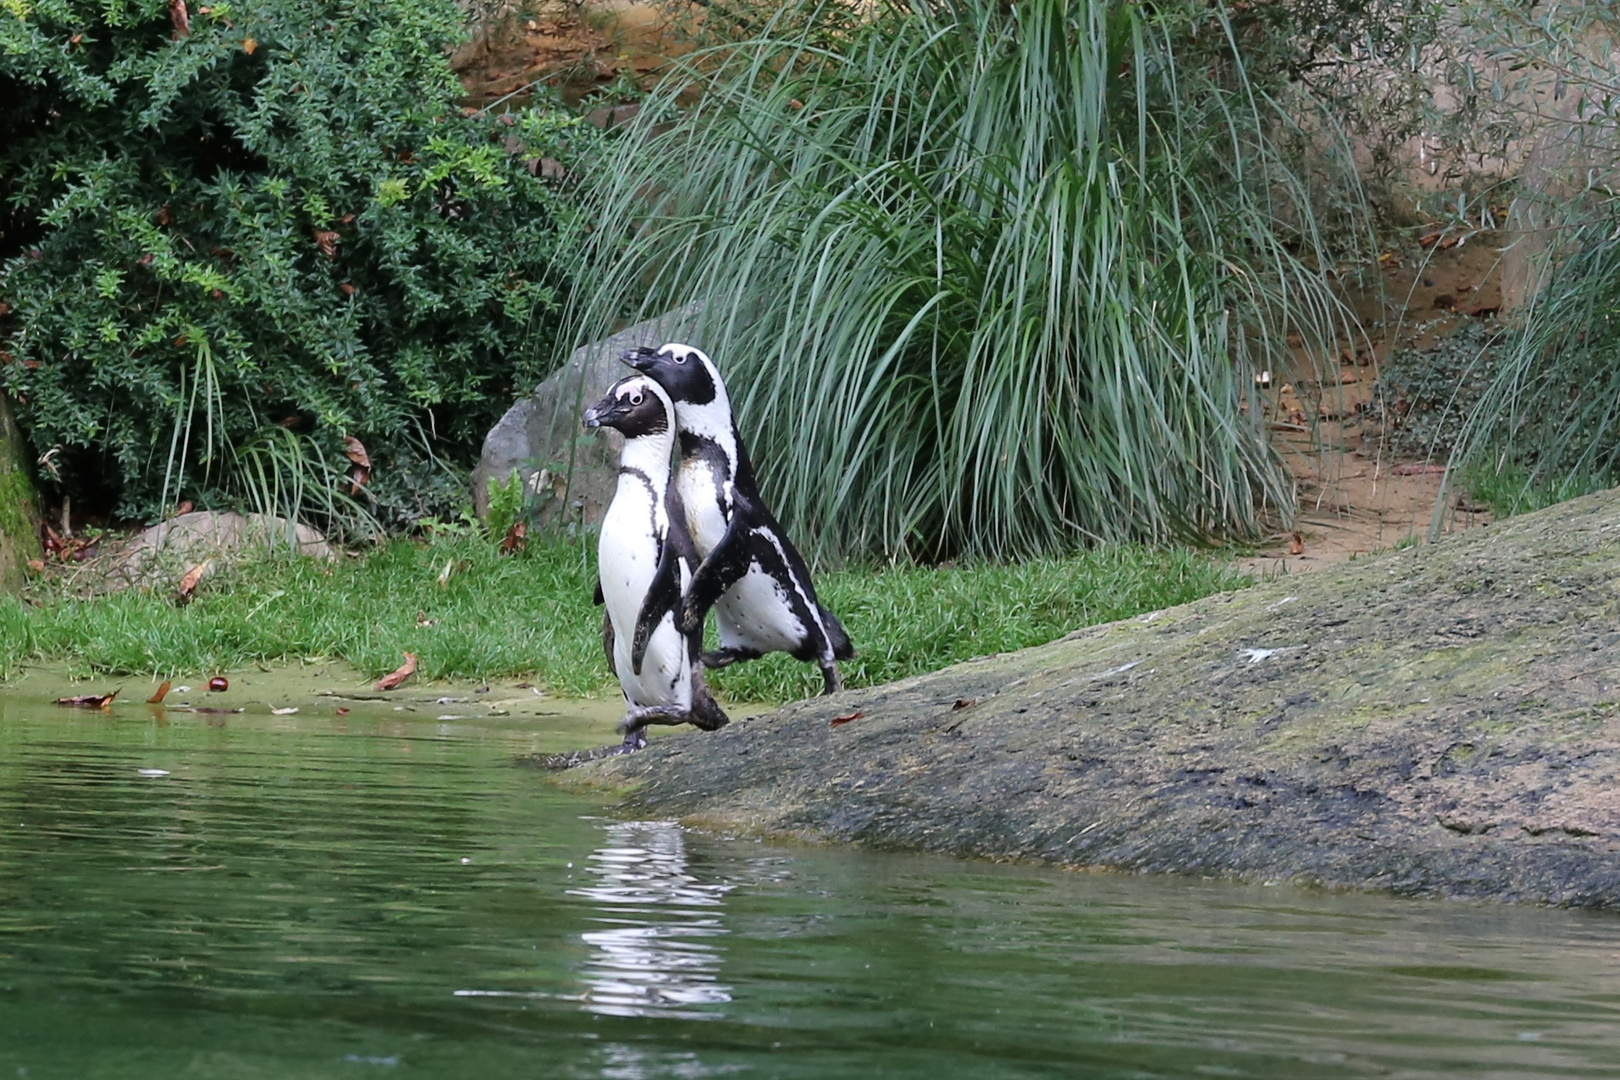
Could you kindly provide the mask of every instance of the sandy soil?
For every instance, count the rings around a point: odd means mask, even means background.
[[[1404,460],[1389,453],[1382,425],[1363,416],[1374,395],[1379,368],[1394,348],[1427,345],[1467,318],[1492,318],[1501,305],[1501,248],[1504,238],[1485,232],[1443,248],[1449,237],[1407,256],[1390,251],[1379,264],[1378,278],[1350,291],[1350,303],[1362,325],[1365,340],[1344,344],[1334,362],[1320,366],[1301,354],[1285,382],[1273,387],[1267,410],[1273,433],[1298,486],[1299,514],[1295,533],[1279,534],[1255,556],[1241,561],[1247,570],[1264,574],[1305,570],[1424,540],[1433,523],[1449,534],[1489,523],[1490,513],[1450,493],[1440,509],[1444,462]]]

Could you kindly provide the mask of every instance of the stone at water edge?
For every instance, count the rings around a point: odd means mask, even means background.
[[[566,364],[537,386],[534,392],[512,406],[487,436],[472,478],[474,509],[481,521],[489,517],[489,482],[506,483],[516,470],[536,508],[537,525],[598,524],[614,492],[623,437],[615,430],[593,435],[583,430],[579,417],[584,408],[602,396],[612,383],[632,372],[617,360],[622,353],[641,346],[656,346],[691,333],[696,315],[685,311],[669,313],[634,325],[607,338],[577,349]]]
[[[0,395],[0,590],[17,591],[22,585],[26,562],[40,557],[38,514],[35,490],[29,465],[27,444],[14,420],[8,402]]]
[[[962,855],[1511,901],[1620,908],[1620,489],[1448,537],[1432,544],[1282,578],[1154,614],[1078,631],[1049,645],[982,659],[893,684],[802,701],[711,733],[673,734],[640,751],[567,771],[562,782],[624,791],[626,812],[722,828]]]
[[[134,585],[158,586],[178,581],[190,569],[207,561],[210,565],[204,573],[211,573],[240,560],[245,553],[267,553],[290,548],[307,557],[330,560],[337,554],[320,532],[304,524],[294,525],[284,518],[255,514],[244,515],[233,511],[195,511],[177,516],[132,536],[114,556],[105,574],[105,587],[114,590]]]

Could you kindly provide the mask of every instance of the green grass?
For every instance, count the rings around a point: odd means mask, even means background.
[[[560,695],[599,695],[617,692],[600,647],[601,608],[593,607],[594,553],[575,545],[537,545],[518,557],[500,557],[486,540],[458,538],[427,544],[397,542],[334,564],[274,558],[204,582],[190,606],[177,608],[168,593],[135,590],[93,599],[47,598],[38,608],[16,597],[0,597],[0,665],[9,673],[32,661],[65,661],[75,668],[120,674],[185,675],[309,658],[344,660],[373,677],[397,667],[405,650],[417,654],[423,679],[531,676]],[[1104,546],[1072,557],[944,569],[902,567],[825,573],[818,580],[823,600],[844,622],[862,654],[843,669],[849,686],[863,686],[929,671],[974,656],[1047,642],[1075,628],[1184,602],[1248,581],[1208,556],[1186,551]],[[816,693],[821,683],[816,668],[778,656],[714,675],[714,685],[729,700],[780,701]],[[447,563],[456,569],[442,588],[437,580]]]
[[[1463,472],[1463,485],[1474,499],[1489,505],[1496,519],[1532,512],[1612,486],[1613,481],[1584,472],[1549,478],[1537,476],[1522,466],[1505,465],[1498,469],[1478,468]]]

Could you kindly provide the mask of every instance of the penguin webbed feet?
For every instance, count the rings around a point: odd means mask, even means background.
[[[636,727],[625,731],[623,741],[618,752],[622,754],[632,753],[644,748],[647,744],[647,736],[644,727]]]
[[[689,722],[691,711],[674,706],[631,707],[617,727],[617,731],[628,734],[641,731],[650,724],[661,724],[674,725]]]
[[[721,669],[738,662],[757,659],[763,654],[756,650],[732,647],[722,647],[722,648],[701,654],[700,660],[704,666],[711,669]]]

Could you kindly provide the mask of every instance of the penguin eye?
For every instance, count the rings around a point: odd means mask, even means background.
[[[639,406],[643,401],[643,394],[639,391],[635,391],[630,398],[630,402],[632,406]]]
[[[677,354],[674,358],[676,363],[683,366],[687,361],[688,357],[687,354]]]

